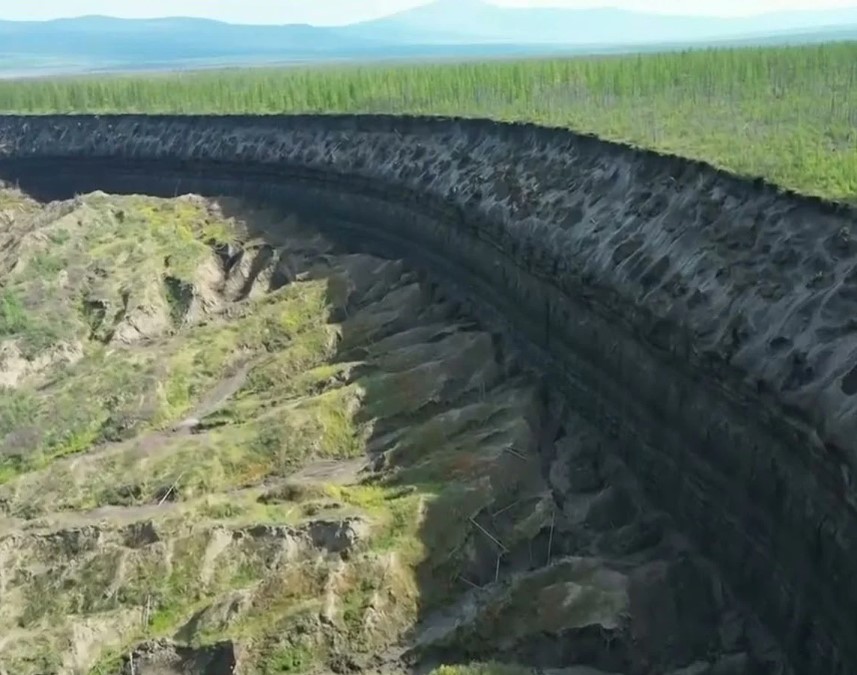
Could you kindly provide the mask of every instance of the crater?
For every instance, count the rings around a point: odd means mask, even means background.
[[[342,256],[369,256],[372,265],[347,265],[347,281],[332,282],[324,315],[343,328],[329,344],[362,362],[342,377],[329,372],[305,392],[336,398],[338,411],[364,411],[379,436],[367,439],[372,471],[414,484],[459,486],[419,536],[448,557],[430,558],[410,596],[401,586],[398,600],[411,599],[414,642],[399,645],[395,663],[459,663],[496,658],[534,668],[587,668],[633,675],[691,672],[849,674],[857,671],[857,586],[840,582],[857,574],[855,496],[837,461],[816,448],[857,437],[857,368],[846,373],[836,354],[856,353],[857,335],[834,329],[848,324],[848,302],[826,302],[836,269],[854,268],[857,251],[841,242],[854,210],[738,179],[704,166],[554,130],[481,121],[374,117],[169,118],[83,117],[0,118],[0,174],[42,201],[93,191],[173,196],[177,185],[210,198],[237,194],[275,206],[316,230],[330,244],[303,270],[273,270],[295,232],[282,221],[264,231],[257,255],[220,257],[235,279],[229,313],[262,296],[301,290],[305,279],[322,279]],[[290,627],[291,635],[318,635],[318,625],[340,625],[347,642],[396,633],[382,618],[392,616],[390,597],[371,582],[354,598],[337,592],[337,576],[321,577],[311,596],[330,599]],[[149,345],[164,337],[161,313],[144,315],[131,293],[121,345]],[[463,312],[487,335],[503,335],[503,353],[526,367],[514,371],[469,330],[439,341],[435,324],[459,321]],[[751,267],[775,294],[746,282],[748,263],[736,241],[747,237],[747,222],[771,237],[772,256],[754,260]],[[592,437],[598,461],[572,466],[558,435]],[[599,176],[609,164],[627,167],[629,201],[601,190]],[[301,434],[271,427],[257,439],[262,456],[273,457]],[[272,647],[284,664],[299,661],[316,647],[299,639]],[[224,599],[205,616],[228,628],[241,612]],[[325,663],[360,668],[369,663],[349,646],[348,655],[327,653]],[[400,259],[419,275],[395,281],[375,273]],[[196,496],[179,485],[159,507],[176,510]],[[213,533],[197,558],[215,561],[227,548]],[[353,393],[365,366],[385,385]],[[336,436],[330,420],[313,431],[317,449]],[[285,350],[296,331],[263,343],[269,355]],[[435,302],[423,279],[439,284],[454,302]],[[681,274],[686,294],[661,281],[672,268]],[[341,503],[334,499],[300,506],[305,516]],[[125,475],[119,485],[135,485],[145,509],[148,486]],[[362,578],[401,579],[380,564]],[[539,183],[515,160],[524,153],[538,169]],[[468,175],[454,174],[454,158],[467,156]],[[587,204],[585,221],[562,204]],[[652,189],[682,175],[668,194]],[[738,316],[761,317],[734,331]],[[298,385],[271,372],[284,391]],[[848,457],[857,454],[853,439],[840,448]],[[351,149],[330,153],[346,134]],[[228,514],[233,506],[210,504],[215,513]],[[226,433],[226,423],[196,436]],[[286,504],[256,502],[255,508],[284,508]],[[360,560],[358,541],[345,564]],[[410,161],[389,163],[390,150]],[[286,555],[265,549],[266,562]],[[801,358],[769,358],[792,350]]]

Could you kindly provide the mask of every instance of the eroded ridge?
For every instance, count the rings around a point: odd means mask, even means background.
[[[669,517],[653,508],[603,432],[539,374],[526,368],[502,335],[489,330],[454,298],[398,260],[345,252],[307,226],[229,199],[118,197],[97,193],[42,207],[18,192],[2,194],[4,268],[0,505],[0,672],[18,675],[134,673],[140,675],[429,670],[446,663],[443,672],[518,674],[540,668],[578,675],[750,675],[786,672],[782,656],[764,629],[735,600],[715,569],[678,532]]]
[[[475,310],[509,324],[531,363],[538,363],[565,395],[612,439],[608,450],[628,464],[647,492],[720,567],[737,593],[761,615],[803,673],[849,673],[857,669],[857,587],[854,564],[857,541],[853,479],[857,454],[857,397],[854,371],[857,354],[853,293],[857,248],[853,211],[727,176],[701,164],[657,156],[561,131],[475,121],[355,117],[117,117],[2,118],[0,125],[3,173],[49,190],[106,188],[174,194],[176,189],[255,194],[313,216],[332,235],[374,253],[405,257],[477,300]]]

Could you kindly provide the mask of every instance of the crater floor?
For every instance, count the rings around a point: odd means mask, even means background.
[[[575,675],[764,675],[790,672],[765,632],[730,594],[716,572],[643,497],[624,465],[604,452],[599,429],[582,418],[511,354],[502,337],[471,319],[467,307],[401,262],[342,251],[305,222],[230,199],[93,195],[43,205],[8,187],[0,196],[0,671],[3,675],[368,672],[519,673],[540,669]]]

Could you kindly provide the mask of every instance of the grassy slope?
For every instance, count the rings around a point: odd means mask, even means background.
[[[816,46],[719,50],[634,56],[429,65],[238,70],[145,76],[119,76],[0,82],[0,110],[8,112],[165,112],[182,113],[385,112],[463,115],[513,120],[529,120],[562,126],[702,160],[741,174],[764,177],[798,191],[844,201],[857,199],[857,42]]]
[[[31,387],[9,389],[0,400],[0,438],[5,438],[0,463],[0,480],[102,442],[121,439],[147,423],[157,423],[181,412],[189,403],[188,389],[199,383],[171,384],[159,392],[162,349],[130,349],[106,344],[115,330],[148,323],[154,332],[170,328],[180,301],[168,282],[191,282],[198,269],[211,257],[211,249],[201,241],[225,241],[227,234],[222,223],[213,223],[203,207],[190,201],[161,202],[131,198],[111,203],[108,198],[95,196],[79,203],[57,207],[42,225],[36,206],[22,197],[17,210],[11,202],[3,212],[9,223],[0,236],[5,252],[2,260],[4,289],[0,293],[0,340],[26,363],[46,359],[46,364],[61,366],[36,394]],[[178,344],[169,349],[179,358]],[[6,192],[8,203],[15,193]]]
[[[215,246],[232,238],[231,223],[212,213],[201,200],[90,196],[44,211],[21,195],[6,191],[2,213],[9,223],[4,242],[15,253],[4,264],[0,348],[15,350],[0,366],[7,375],[21,361],[29,365],[11,386],[0,387],[0,501],[10,517],[56,534],[0,540],[0,556],[9,570],[39,566],[37,573],[13,579],[2,598],[5,664],[15,672],[56,672],[81,625],[94,632],[95,646],[172,634],[193,612],[229,593],[264,583],[273,558],[261,547],[248,546],[233,555],[221,557],[209,580],[200,581],[200,563],[218,530],[271,524],[300,528],[306,514],[325,508],[331,517],[353,511],[371,514],[375,534],[395,543],[398,530],[387,527],[388,513],[414,508],[414,499],[386,504],[382,489],[320,485],[266,505],[256,501],[257,493],[226,493],[287,473],[314,457],[348,458],[362,451],[361,435],[353,422],[355,387],[323,391],[335,368],[325,366],[336,342],[327,321],[329,293],[325,280],[311,281],[228,305],[225,317],[214,314],[194,323],[182,310],[169,279],[178,279],[201,294]],[[314,658],[307,647],[265,638],[271,626],[283,626],[295,604],[307,601],[327,574],[325,566],[317,562],[315,576],[299,564],[292,571],[289,606],[260,607],[225,632],[202,621],[193,638],[202,642],[245,635],[265,641],[259,649],[259,669],[294,671]],[[253,363],[214,431],[196,435],[172,434],[169,429],[241,364]],[[122,519],[135,520],[168,497],[180,507],[153,510],[155,529],[168,548],[132,548],[122,544]],[[75,512],[114,507],[112,518],[75,520]],[[119,339],[122,325],[148,326],[150,333]],[[109,651],[92,673],[115,672],[115,660]],[[268,589],[262,598],[277,598],[277,589]]]
[[[467,518],[538,476],[537,463],[522,471],[518,458],[501,451],[529,429],[525,417],[532,393],[524,386],[495,386],[490,336],[457,331],[443,313],[428,308],[418,287],[395,262],[373,261],[360,256],[330,257],[315,239],[289,239],[288,245],[315,259],[325,273],[309,272],[284,287],[269,291],[270,269],[258,276],[248,297],[242,293],[262,241],[202,199],[89,196],[43,208],[19,193],[0,190],[0,216],[4,221],[0,274],[5,292],[0,323],[0,430],[0,562],[4,586],[0,599],[0,667],[16,673],[117,673],[122,656],[141,641],[170,636],[199,650],[226,640],[243,644],[248,673],[303,672],[341,659],[367,659],[396,645],[422,612],[460,592],[461,561],[484,543]],[[340,469],[366,454],[370,442],[387,448],[396,472],[362,479],[325,473],[332,459]],[[358,522],[348,555],[337,555],[311,534],[319,521],[344,524]],[[549,517],[540,500],[510,521],[507,544],[532,536]],[[211,273],[224,265],[216,250],[226,244],[249,252],[231,268],[238,281]],[[453,386],[465,403],[426,417],[426,404]],[[478,675],[511,675],[519,670],[504,666],[475,666]],[[176,423],[192,416],[203,422],[197,433],[176,432]],[[358,298],[359,311],[342,313],[350,292]]]

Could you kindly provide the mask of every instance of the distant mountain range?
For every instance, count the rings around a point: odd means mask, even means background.
[[[399,35],[411,40],[423,36],[434,41],[450,43],[533,43],[559,45],[633,45],[672,42],[712,41],[789,33],[823,32],[849,27],[857,36],[857,0],[853,8],[823,10],[778,12],[731,18],[700,16],[680,16],[638,12],[614,8],[575,9],[542,7],[501,7],[482,0],[438,0],[411,10],[351,27],[352,34],[369,37],[374,36]]]
[[[341,27],[319,27],[307,25],[257,26],[229,24],[211,20],[188,18],[130,20],[96,16],[40,22],[0,21],[0,75],[7,76],[80,72],[203,67],[207,66],[328,61],[333,59],[448,58],[634,51],[712,45],[794,43],[857,39],[857,7],[846,9],[781,12],[737,18],[662,15],[614,9],[509,8],[497,6],[481,0],[437,0],[423,6],[380,19]]]

